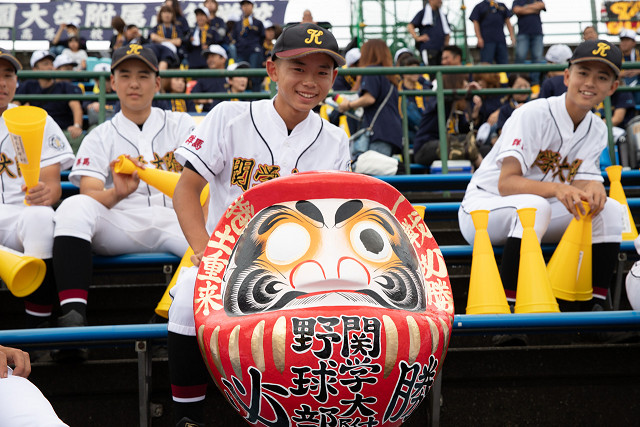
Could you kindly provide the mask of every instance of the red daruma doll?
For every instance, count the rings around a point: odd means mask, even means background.
[[[213,232],[199,269],[194,298],[194,308],[198,342],[210,373],[230,403],[250,424],[265,426],[324,425],[363,425],[400,426],[424,399],[441,368],[449,341],[454,310],[450,284],[443,257],[429,229],[408,201],[394,188],[376,178],[345,172],[309,172],[275,179],[249,189],[229,207]]]

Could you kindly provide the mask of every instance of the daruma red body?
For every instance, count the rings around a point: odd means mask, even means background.
[[[247,191],[229,207],[213,233],[199,269],[194,298],[194,309],[198,342],[212,377],[227,399],[250,424],[266,426],[399,426],[424,399],[443,363],[449,341],[454,308],[446,266],[433,236],[411,204],[394,188],[375,178],[344,172],[302,173],[263,183]]]

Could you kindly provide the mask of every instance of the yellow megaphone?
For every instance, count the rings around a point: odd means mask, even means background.
[[[137,171],[139,176],[143,181],[157,189],[166,195],[172,198],[175,188],[180,177],[179,173],[167,171],[161,169],[147,168],[142,168],[138,167],[124,155],[120,155],[117,159],[114,169],[115,173],[131,174],[135,171]]]
[[[2,116],[6,125],[16,154],[17,162],[26,185],[27,190],[37,185],[39,180],[42,145],[45,123],[46,125],[47,112],[42,108],[31,106],[20,106],[5,110]]]
[[[191,256],[195,254],[190,246],[183,256],[179,265],[156,308],[155,313],[165,318],[168,318],[168,311],[172,301],[169,291],[176,285],[178,277],[182,268],[187,268],[192,267]],[[209,183],[204,188],[200,196],[200,202],[203,207],[208,199],[209,193]]]
[[[29,256],[23,254],[6,247],[0,245],[0,277],[7,286],[11,293],[17,297],[24,297],[34,292],[41,285],[45,275],[46,270],[46,266],[43,260]]]

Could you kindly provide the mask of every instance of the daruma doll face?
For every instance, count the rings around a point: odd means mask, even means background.
[[[453,311],[452,295],[443,258],[427,226],[403,196],[390,186],[374,178],[349,173],[323,172],[299,174],[263,183],[244,193],[227,211],[213,233],[198,274],[194,304],[198,340],[204,358],[215,381],[232,405],[251,424],[269,426],[312,425],[400,425],[425,397],[441,365],[449,340]]]

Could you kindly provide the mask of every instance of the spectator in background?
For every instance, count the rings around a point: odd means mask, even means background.
[[[253,2],[248,0],[241,0],[242,17],[240,21],[235,22],[233,30],[233,37],[237,52],[237,60],[248,62],[252,68],[261,68],[263,61],[263,44],[265,36],[265,31],[263,23],[253,16]],[[254,91],[261,91],[262,77],[253,77],[251,80],[252,85],[251,89]]]
[[[506,98],[499,110],[499,114],[496,126],[499,133],[507,120],[515,110],[523,105],[530,100],[530,95],[526,93],[520,94],[509,94]],[[513,89],[531,89],[531,80],[527,73],[512,73],[509,77],[509,87]],[[496,141],[492,141],[492,145]],[[483,153],[485,156],[488,152],[487,153]]]
[[[262,66],[266,66],[266,60],[271,57],[271,54],[274,47],[276,37],[276,26],[270,20],[265,20],[263,24],[265,29],[265,37],[263,43],[263,59]]]
[[[513,13],[502,3],[491,0],[483,0],[475,6],[469,18],[473,22],[475,34],[477,38],[477,46],[481,52],[480,62],[503,64],[509,63],[509,59],[503,27],[506,25],[511,39],[512,45],[516,47],[516,40],[513,27],[509,19]]]
[[[357,80],[357,76],[351,75],[338,74],[335,80],[333,87],[333,91],[353,91],[357,90],[356,85]],[[359,48],[355,47],[348,51],[345,55],[345,60],[346,62],[344,68],[355,68],[359,66],[359,62],[361,57],[361,52]]]
[[[406,47],[405,47],[398,49],[395,54],[393,60],[394,66],[400,66],[400,62],[406,58],[413,57],[414,57],[414,54],[412,50]]]
[[[407,116],[409,132],[409,143],[412,144],[419,126],[420,122],[425,111],[425,103],[423,95],[416,95],[414,96],[407,96]],[[421,74],[403,74],[400,86],[400,91],[413,90],[424,90],[429,88]],[[405,67],[420,66],[420,61],[414,56],[403,58],[400,63],[400,67]],[[399,110],[402,114],[401,101],[399,98]]]
[[[114,35],[112,37],[110,41],[110,52],[124,45],[126,39],[124,34],[126,26],[125,21],[119,15],[112,18],[111,25],[114,31]]]
[[[338,74],[333,85],[332,90],[338,92],[355,92],[359,90],[361,80],[361,76]],[[360,48],[355,47],[346,52],[345,57],[345,65],[341,68],[355,68],[359,67],[359,63],[361,56]],[[356,132],[361,122],[357,119],[358,115],[362,110],[354,112],[357,114],[347,115],[347,124],[350,135]],[[329,116],[329,121],[336,126],[340,126],[340,118],[343,114],[335,107]],[[352,94],[346,95],[336,95],[333,99],[337,102],[343,99],[349,99],[353,100],[357,99],[357,95]]]
[[[302,18],[301,23],[309,23],[316,24],[318,23],[314,21],[311,11],[308,9],[307,9],[303,11],[303,15]]]
[[[83,110],[79,99],[78,100],[62,101],[31,101],[25,104],[36,106],[45,109],[60,127],[69,141],[75,153],[76,152],[82,139]],[[18,88],[17,94],[53,94],[66,95],[71,94],[82,95],[81,89],[66,82],[57,82],[52,78],[40,78],[36,80],[27,80],[22,82]],[[47,51],[42,50],[33,52],[30,61],[31,69],[38,71],[53,71],[53,56]]]
[[[458,65],[462,65],[462,49],[455,45],[444,46],[441,61],[441,65],[454,66]]]
[[[189,26],[188,22],[183,13],[180,5],[179,0],[165,0],[163,4],[172,8],[177,24],[180,28],[183,34],[187,34],[189,31]]]
[[[162,83],[161,92],[168,94],[184,94],[186,90],[186,79],[183,77],[162,78]],[[169,100],[170,106],[170,110],[176,112],[196,112],[195,104],[193,100],[181,98],[173,98]]]
[[[64,48],[68,47],[68,41],[70,37],[77,36],[80,43],[80,49],[86,50],[86,39],[80,36],[79,28],[80,24],[80,19],[74,19],[65,23],[61,23],[51,42],[52,47],[50,49],[55,56],[61,53]]]
[[[596,29],[592,26],[588,26],[586,27],[585,27],[582,33],[582,36],[583,40],[597,40],[599,37]]]
[[[483,124],[486,123],[493,127],[497,121],[498,111],[502,104],[500,95],[474,95],[472,99],[473,105],[472,119],[476,130]],[[501,87],[500,78],[500,73],[478,73],[472,75],[473,79],[468,88],[475,89],[496,89]]]
[[[636,33],[632,30],[624,28],[619,32],[620,42],[619,46],[623,56],[623,62],[635,62],[640,61],[640,52],[636,46]],[[622,80],[626,86],[637,86],[640,81],[640,69],[623,69],[621,73]],[[634,96],[636,104],[640,104],[640,92],[634,92]]]
[[[435,97],[428,97],[425,106],[425,111],[416,133],[413,147],[414,155],[414,161],[430,168],[433,162],[441,159],[437,101]],[[463,95],[445,96],[445,102],[444,106],[446,133],[453,135],[466,135],[471,129],[471,122],[469,102]],[[467,89],[468,84],[463,74],[444,74],[443,79],[444,89]],[[469,160],[477,167],[483,158],[475,153],[476,157]]]
[[[203,93],[226,92],[224,77],[201,77],[197,82],[192,89],[190,93]],[[204,53],[208,69],[214,69],[221,70],[225,69],[227,59],[228,59],[226,51],[219,45],[213,44],[209,46],[209,50]],[[222,100],[218,99],[215,99],[208,98],[193,101],[197,104],[202,104],[202,112],[208,112]]]
[[[55,71],[74,71],[78,64],[72,58],[65,54],[60,54],[54,59],[53,63],[53,67]],[[56,82],[67,82],[71,84],[80,88],[82,94],[86,93],[84,83],[76,81],[69,77],[65,78],[56,77]]]
[[[203,4],[210,14],[210,26],[218,35],[221,41],[219,43],[227,52],[229,58],[235,60],[236,58],[236,50],[235,46],[231,41],[227,24],[223,19],[217,16],[218,6],[218,2],[215,0],[205,0]]]
[[[248,77],[244,76],[236,76],[232,77],[226,77],[227,85],[227,93],[233,94],[244,93],[247,91],[248,83]],[[236,62],[227,66],[227,70],[231,71],[239,69],[246,69],[250,68],[249,64],[245,62]],[[229,101],[242,101],[245,99],[233,98]]]
[[[450,29],[446,16],[442,10],[442,0],[429,0],[426,4],[424,9],[417,13],[410,23],[407,26],[409,33],[415,41],[416,48],[420,53],[422,60],[425,65],[440,65],[443,46],[449,45]]]
[[[402,129],[401,120],[398,108],[398,85],[401,79],[398,75],[363,75],[358,98],[354,100],[345,99],[339,105],[339,111],[342,112],[363,107],[364,111],[362,127],[370,127],[376,113],[380,111],[373,125],[373,132],[368,141],[361,139],[356,139],[353,143],[351,149],[352,159],[357,162],[359,156],[365,152],[371,150],[389,157],[402,150]],[[372,39],[365,42],[361,48],[360,67],[392,67],[391,53],[384,40],[380,39]],[[356,166],[356,171],[364,173],[369,172]]]
[[[524,63],[529,52],[531,58],[531,62],[535,64],[543,62],[543,34],[540,13],[546,10],[544,1],[538,0],[514,0],[512,7],[513,13],[517,15],[518,19],[518,27],[517,42],[515,50],[515,63]],[[540,80],[540,73],[532,73],[531,79],[534,84],[539,84]]]
[[[65,55],[73,60],[76,64],[73,69],[77,71],[86,70],[87,65],[87,61],[88,55],[86,50],[80,48],[80,42],[78,36],[71,36],[68,40],[68,47],[62,51],[61,55]]]
[[[548,98],[552,96],[560,96],[566,92],[567,88],[564,82],[564,70],[559,70],[557,71],[550,71],[547,73],[547,77],[543,82],[540,88],[540,91],[537,97],[540,98]],[[545,56],[546,61],[550,64],[567,64],[573,53],[572,52],[571,48],[564,44],[557,44],[549,47],[549,48]]]
[[[150,35],[150,40],[154,43],[161,45],[169,49],[178,59],[178,64],[181,64],[182,58],[179,50],[188,34],[183,31],[183,27],[177,21],[174,10],[171,6],[165,4],[160,9],[157,16],[157,21],[158,23],[154,30]],[[158,59],[162,56],[155,52]],[[170,68],[173,64],[169,64]]]
[[[99,124],[99,117],[100,103],[97,101],[84,101],[82,107],[87,112],[89,127],[86,133],[89,133],[95,126]],[[118,103],[118,99],[105,99],[105,121],[111,119],[116,112],[114,107]],[[111,69],[110,64],[104,63],[97,63],[92,71],[106,72],[110,72]],[[105,80],[105,94],[113,94],[110,77],[108,75]],[[94,93],[100,94],[99,79],[94,79]]]
[[[216,43],[221,40],[219,35],[210,25],[210,19],[209,10],[204,7],[199,7],[194,10],[196,20],[196,24],[194,28],[191,32],[187,40],[185,47],[187,61],[190,69],[198,69],[207,68],[207,66],[203,53],[207,51],[210,44]]]

